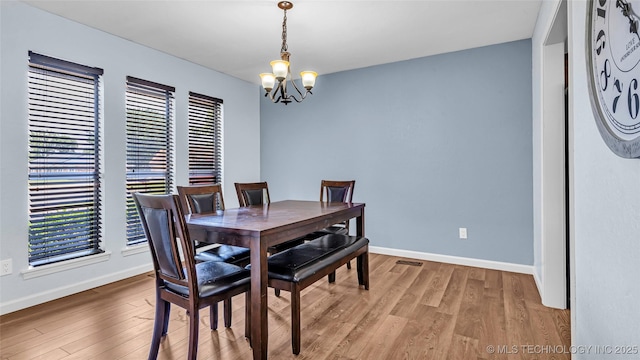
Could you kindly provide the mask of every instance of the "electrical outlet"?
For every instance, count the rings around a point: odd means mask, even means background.
[[[459,228],[459,238],[462,239],[467,239],[467,228]]]
[[[0,276],[8,275],[12,273],[12,259],[8,259],[0,261]]]

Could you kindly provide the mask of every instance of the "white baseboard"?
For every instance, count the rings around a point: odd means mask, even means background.
[[[17,299],[8,302],[0,303],[0,315],[3,315],[33,306],[74,294],[134,276],[153,270],[152,262],[137,267],[95,278],[71,285],[58,288]]]
[[[369,251],[372,253],[416,259],[439,262],[490,269],[527,274],[534,275],[534,269],[532,265],[526,265],[510,263],[479,259],[429,253],[380,247],[374,246],[369,246]]]
[[[537,288],[540,295],[542,299],[544,299],[543,292],[542,281],[539,277],[537,272],[535,271],[533,271],[533,277]]]
[[[150,263],[133,268],[92,279],[79,283],[32,295],[0,304],[0,315],[6,314],[60,298],[134,276],[153,270],[153,265]],[[370,246],[369,251],[373,253],[408,258],[439,262],[490,269],[534,275],[534,278],[539,289],[541,288],[539,280],[534,273],[533,266],[462,257],[396,249],[380,247]]]

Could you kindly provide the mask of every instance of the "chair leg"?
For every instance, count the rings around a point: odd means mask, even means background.
[[[210,306],[210,329],[213,330],[217,330],[218,324],[218,303],[215,303]]]
[[[358,283],[359,285],[363,285],[364,284],[363,273],[363,267],[361,255],[359,255],[356,259],[357,275],[358,279]]]
[[[168,331],[168,325],[170,316],[171,304],[170,302],[165,302],[164,319],[164,321],[162,333],[162,337],[166,336]]]
[[[300,327],[301,329],[300,318],[300,290],[297,284],[294,283],[292,287],[291,294],[291,318],[292,340],[292,350],[293,354],[298,355],[300,352],[301,342]]]
[[[328,275],[328,282],[330,283],[334,283],[335,281],[336,274],[334,270],[333,272]]]
[[[189,334],[188,355],[188,359],[192,360],[196,360],[197,356],[198,340],[199,316],[199,312],[198,309],[192,309],[189,313]]]
[[[369,270],[369,260],[368,256],[370,254],[367,252],[362,255],[363,257],[363,267],[362,265],[363,271],[363,279],[364,285],[366,290],[369,290],[370,283]]]
[[[232,304],[231,297],[225,299],[223,303],[224,319],[225,327],[229,328],[231,327],[232,313]]]
[[[165,314],[167,313],[166,308],[168,304],[166,301],[157,296],[156,299],[156,306],[155,313],[154,326],[152,334],[152,339],[148,357],[149,360],[155,360],[158,354],[160,343],[161,338],[162,338],[165,325]]]
[[[350,269],[351,269],[351,263],[349,260],[347,263],[347,268]]]
[[[278,288],[274,289],[275,295],[276,297],[280,297],[280,289],[276,289]]]

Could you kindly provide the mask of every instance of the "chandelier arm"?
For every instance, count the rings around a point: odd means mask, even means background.
[[[299,103],[303,100],[296,98],[296,96],[295,95],[291,95],[287,94],[285,99],[289,101],[287,102],[291,102],[293,100],[298,103]]]
[[[285,100],[288,98],[287,89],[286,90],[287,84],[287,82],[286,77],[280,84],[279,89],[280,87],[280,97]]]
[[[300,98],[302,99],[297,99],[296,97],[292,95],[293,96],[289,96],[298,103],[302,102],[304,100],[304,96],[302,97]]]
[[[279,94],[276,98],[273,94],[269,93],[268,92],[268,96],[270,100],[274,103],[279,103],[282,99],[282,98]]]
[[[292,99],[298,103],[300,103],[306,98],[308,94],[312,94],[312,92],[310,91],[308,91],[303,94],[300,94],[300,99],[299,99],[294,95],[287,95],[287,99]]]
[[[300,96],[302,96],[304,100],[304,95],[303,94],[297,86],[294,80],[292,78],[291,80],[291,84],[292,82],[293,86]],[[289,72],[290,74],[290,71]]]
[[[265,91],[264,97],[268,97],[273,103],[277,103],[277,102],[274,97],[274,95],[278,90],[280,86],[280,84],[278,84],[278,86],[270,91]]]
[[[312,92],[311,91],[307,91],[303,94],[301,94],[301,96],[300,100],[299,100],[292,96],[296,102],[300,103],[301,102],[306,98],[308,94],[312,94]]]

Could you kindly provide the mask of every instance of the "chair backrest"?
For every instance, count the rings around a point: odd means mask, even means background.
[[[241,207],[246,207],[252,205],[270,204],[270,199],[267,182],[259,182],[257,183],[235,183],[236,190],[239,202]]]
[[[213,213],[217,210],[224,210],[225,208],[221,185],[217,184],[215,185],[178,186],[177,188],[183,213],[187,214],[196,213]]]
[[[352,201],[353,193],[355,185],[355,180],[345,181],[341,181],[321,180],[320,201],[324,201],[325,193],[326,195],[326,201],[330,203],[335,202],[351,203]]]
[[[183,212],[179,204],[179,199],[177,195],[157,195],[134,193],[133,197],[144,229],[151,252],[158,284],[166,281],[189,288],[189,294],[197,293],[197,289],[193,243],[190,239],[186,225]],[[187,274],[185,273],[180,256],[180,248],[183,252],[186,264]]]

